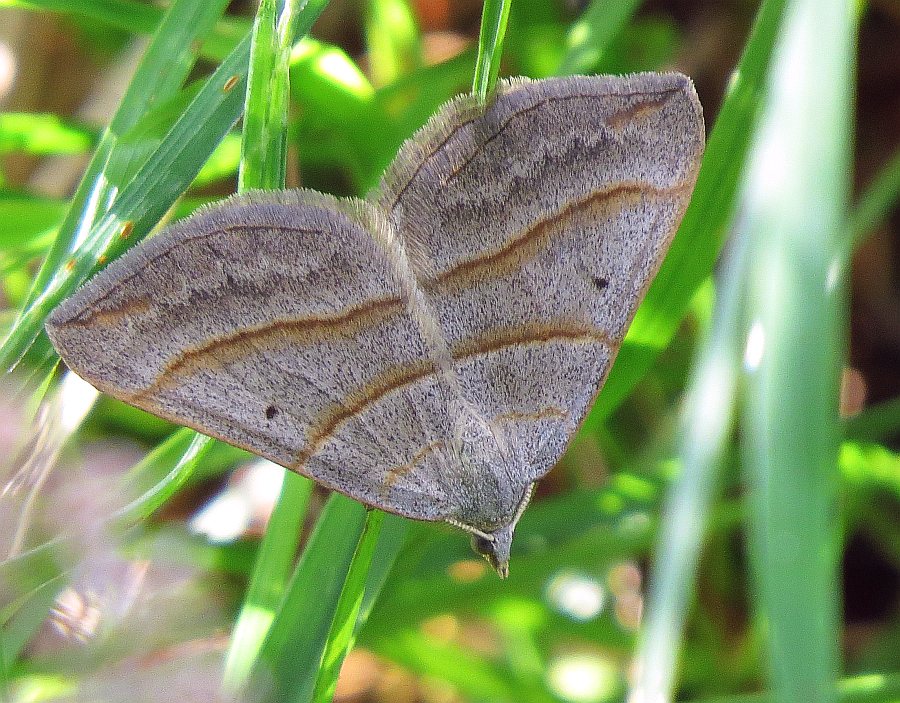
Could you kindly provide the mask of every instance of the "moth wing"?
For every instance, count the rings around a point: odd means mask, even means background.
[[[502,83],[486,111],[471,98],[458,99],[445,106],[402,150],[373,198],[403,236],[421,285],[449,343],[463,391],[503,433],[531,474],[519,479],[534,480],[550,471],[583,419],[608,372],[633,315],[663,259],[689,201],[705,141],[701,108],[689,78],[678,74],[645,74],[625,77],[569,77],[531,82],[521,79]]]
[[[448,432],[444,393],[415,323],[407,312],[389,242],[379,241],[370,206],[302,190],[236,197],[179,222],[112,263],[53,312],[46,325],[52,342],[70,368],[101,390],[145,410],[259,454],[363,502],[418,519],[442,519],[451,509],[443,489],[447,463],[442,440]]]

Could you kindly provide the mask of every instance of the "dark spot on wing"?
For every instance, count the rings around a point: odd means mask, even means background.
[[[271,405],[266,408],[265,414],[267,419],[270,420],[278,413],[278,410],[275,406]]]
[[[603,290],[609,286],[609,282],[606,278],[595,275],[591,276],[591,280],[595,287],[599,290]]]

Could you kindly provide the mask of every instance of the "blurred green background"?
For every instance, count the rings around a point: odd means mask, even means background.
[[[0,406],[0,700],[19,701],[547,701],[900,701],[900,238],[900,2],[619,0],[353,0],[263,1],[0,0]],[[98,268],[165,222],[238,190],[301,185],[341,195],[365,195],[401,145],[448,98],[474,88],[489,96],[496,75],[545,76],[678,69],[694,78],[705,111],[709,145],[690,209],[590,417],[521,520],[507,581],[501,583],[458,531],[371,512],[281,469],[97,394],[61,368],[41,329],[47,313]]]

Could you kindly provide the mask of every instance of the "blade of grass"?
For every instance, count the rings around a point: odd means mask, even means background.
[[[93,23],[101,23],[122,31],[150,34],[157,30],[159,24],[166,12],[165,8],[133,0],[0,0],[0,8],[11,7],[47,12],[56,12],[83,18]],[[205,57],[217,61],[225,57],[234,47],[237,42],[248,30],[244,18],[232,17],[220,20],[216,25],[213,33],[204,39],[199,52]]]
[[[329,634],[326,642],[311,699],[315,703],[330,703],[333,697],[341,667],[355,640],[356,626],[364,596],[368,573],[379,537],[384,514],[381,510],[368,510],[366,517],[365,524],[350,565],[335,611]]]
[[[285,593],[285,589],[299,541],[313,485],[311,481],[292,472],[285,470],[284,481],[278,501],[269,520],[257,554],[253,572],[249,581],[243,604],[235,625],[226,659],[223,680],[223,690],[233,697],[245,687]]]
[[[369,58],[370,72],[374,85],[379,86],[390,84],[402,76],[408,75],[422,66],[422,53],[421,38],[414,12],[407,0],[368,0],[365,18],[365,31]]]
[[[512,672],[483,655],[453,642],[439,642],[415,628],[395,628],[390,635],[373,643],[375,651],[385,657],[420,675],[433,677],[450,682],[467,700],[527,703],[549,703],[559,700],[545,689],[522,683]]]
[[[472,92],[483,102],[487,102],[494,90],[499,73],[503,47],[503,43],[512,0],[484,0],[477,55]]]
[[[409,524],[408,519],[387,513],[380,531],[372,566],[369,570],[366,588],[356,626],[357,633],[367,621],[377,599],[390,574],[396,559],[406,540]]]
[[[46,619],[58,593],[68,583],[68,573],[72,566],[70,554],[63,540],[57,538],[19,555],[0,562],[0,641],[0,657],[2,661],[4,678],[9,676],[22,652]]]
[[[593,0],[569,30],[566,39],[567,48],[557,72],[558,75],[570,75],[589,71],[596,66],[610,42],[629,22],[641,4],[642,0],[621,0],[617,3],[606,0]]]
[[[301,2],[283,1],[279,12],[276,0],[261,0],[253,29],[247,97],[244,114],[244,123],[239,181],[239,191],[244,192],[250,189],[272,189],[285,187],[287,149],[287,112],[289,93],[289,66],[293,34],[292,26]]]
[[[4,664],[4,677],[8,677],[10,669],[46,619],[48,613],[55,603],[57,595],[64,589],[68,581],[68,575],[61,573],[49,579],[15,603],[4,609],[3,618],[0,624],[0,645],[2,649],[0,655]]]
[[[884,674],[866,674],[845,678],[838,682],[835,692],[836,700],[840,703],[895,703],[900,697],[900,673],[892,673]],[[754,693],[742,695],[725,696],[692,701],[691,703],[777,703],[781,700],[773,693]]]
[[[858,246],[881,224],[900,198],[900,152],[897,152],[881,170],[867,188],[859,200],[850,217],[850,228],[854,235],[852,244],[854,249]]]
[[[629,330],[617,360],[586,424],[588,428],[593,427],[620,405],[674,335],[698,286],[709,276],[733,216],[739,179],[746,158],[750,136],[762,94],[774,44],[787,0],[765,0],[759,9],[751,32],[710,136],[690,206],[660,271],[653,283]]]
[[[664,505],[659,540],[652,568],[646,620],[643,625],[637,655],[636,676],[631,687],[630,703],[672,700],[678,655],[704,530],[716,491],[717,476],[733,430],[734,414],[743,338],[741,323],[743,319],[742,301],[747,264],[747,238],[740,238],[726,260],[720,276],[720,291],[713,315],[712,324],[700,349],[689,384],[680,423],[676,464],[681,467]]]
[[[776,700],[836,701],[835,682],[839,667],[838,513],[837,508],[840,373],[845,359],[846,291],[844,257],[850,236],[845,217],[849,191],[854,25],[850,0],[791,0],[777,47],[764,112],[755,140],[745,188],[746,226],[754,246],[748,293],[749,333],[745,361],[748,371],[748,392],[743,439],[747,476],[751,484],[750,560],[767,635],[769,675]],[[820,52],[821,37],[828,37],[828,52]]]
[[[847,420],[845,424],[845,433],[848,438],[859,440],[886,441],[900,432],[900,397],[867,408],[859,414]]]
[[[54,114],[7,112],[0,114],[0,154],[18,152],[39,155],[81,154],[87,151],[95,145],[97,135],[90,128],[67,121]]]
[[[332,494],[323,510],[292,577],[286,595],[261,652],[259,678],[267,688],[263,701],[309,701],[313,690],[317,673],[341,592],[366,519],[366,509],[359,503],[338,494]]]
[[[191,446],[197,433],[186,428],[180,428],[156,446],[141,460],[134,465],[123,478],[120,494],[128,496],[137,496],[128,505],[116,512],[113,518],[124,529],[147,518],[160,508],[183,486],[189,481],[198,478],[206,478],[219,476],[236,463],[250,456],[245,451],[220,442],[213,442],[208,453],[204,453],[202,471],[183,472],[176,467],[179,463],[184,461],[187,455],[195,453],[197,449]]]
[[[171,467],[164,478],[140,496],[118,511],[112,518],[122,529],[126,529],[135,523],[147,518],[165,504],[192,476],[199,463],[212,448],[213,440],[207,437],[186,429],[182,429],[174,434],[165,442],[157,447],[132,469],[132,475],[143,474],[147,466],[159,466],[163,462],[172,462]]]
[[[102,22],[126,31],[136,31],[149,33],[155,30],[162,14],[158,8],[143,3],[126,0],[0,0],[0,7],[17,7],[21,8],[81,15],[97,22]]]

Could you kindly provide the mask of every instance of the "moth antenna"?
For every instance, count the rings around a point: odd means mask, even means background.
[[[528,487],[517,509],[511,524],[515,525],[521,517],[527,508],[534,494],[536,487],[536,482],[532,482]]]
[[[452,518],[447,518],[443,521],[448,524],[464,531],[465,532],[475,535],[490,542],[494,542],[494,537],[492,534],[486,533],[471,526],[465,524]]]

